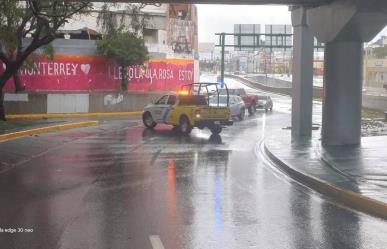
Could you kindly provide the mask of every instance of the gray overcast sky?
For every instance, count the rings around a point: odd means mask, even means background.
[[[198,4],[198,24],[199,42],[216,42],[215,33],[226,32],[233,32],[233,24],[291,24],[290,13],[287,6],[269,6],[237,5],[212,5]]]
[[[218,42],[214,34],[222,32],[233,32],[233,24],[291,24],[290,13],[287,6],[271,6],[267,5],[263,6],[245,5],[212,5],[198,4],[198,26],[199,42],[212,42],[216,43]],[[374,40],[381,35],[387,35],[387,26]],[[233,41],[225,41],[228,43]]]

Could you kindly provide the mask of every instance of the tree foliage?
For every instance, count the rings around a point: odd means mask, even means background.
[[[104,3],[101,7],[97,20],[97,23],[100,27],[104,35],[101,41],[97,41],[97,48],[100,54],[102,54],[111,58],[121,67],[122,78],[121,87],[122,90],[126,90],[128,82],[127,75],[127,67],[133,65],[142,65],[148,58],[148,51],[144,43],[143,34],[144,29],[148,23],[150,16],[142,9],[151,4],[141,3]],[[158,3],[152,5],[160,6]]]
[[[119,30],[106,36],[101,40],[97,41],[97,49],[99,53],[106,56],[112,58],[121,68],[122,78],[121,88],[126,91],[128,82],[127,77],[127,67],[133,65],[140,65],[144,63],[148,58],[148,51],[146,46],[145,46],[143,38],[139,37],[134,33],[131,32]]]
[[[55,35],[59,28],[67,22],[73,15],[83,13],[92,7],[90,1],[78,1],[48,0],[0,0],[0,61],[5,65],[5,69],[0,76],[0,119],[5,119],[3,104],[2,90],[8,79],[17,74],[18,71],[28,59],[34,51],[49,44],[55,39]],[[26,36],[30,36],[32,38],[25,39]],[[48,46],[46,49],[51,50]]]

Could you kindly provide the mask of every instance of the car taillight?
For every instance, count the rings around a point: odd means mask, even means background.
[[[195,112],[195,116],[196,118],[200,118],[201,116],[201,111],[200,110],[196,110]]]

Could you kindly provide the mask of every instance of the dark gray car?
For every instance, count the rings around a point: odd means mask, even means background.
[[[266,95],[267,96],[261,95],[259,96],[258,97],[258,101],[256,105],[257,109],[263,109],[267,112],[268,110],[272,111],[273,107],[273,103],[271,97]]]

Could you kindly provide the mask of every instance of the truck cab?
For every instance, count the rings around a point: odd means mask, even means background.
[[[178,93],[167,94],[158,99],[156,102],[145,107],[143,114],[143,123],[148,128],[153,128],[159,123],[169,124],[179,129],[180,132],[188,135],[195,126],[200,129],[209,128],[213,134],[219,134],[224,126],[228,126],[234,124],[231,119],[229,106],[215,105],[209,105],[208,100],[210,95],[217,94],[213,92],[208,91],[208,86],[213,86],[218,83],[195,83],[184,86],[188,86],[189,90],[183,90]],[[206,92],[202,92],[203,88],[207,88]]]

